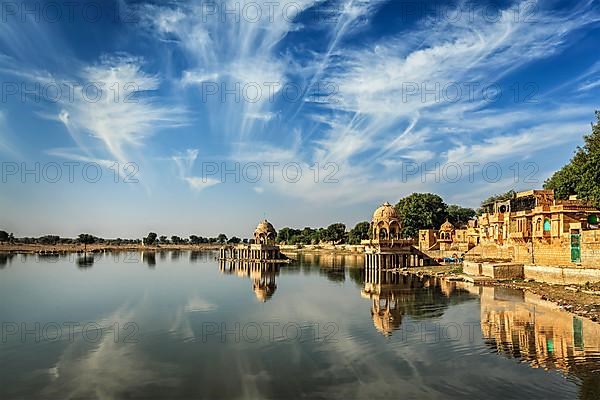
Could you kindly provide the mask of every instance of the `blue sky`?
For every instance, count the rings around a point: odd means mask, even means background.
[[[108,237],[139,237],[151,230],[161,234],[248,235],[259,220],[266,217],[277,226],[323,226],[340,221],[350,226],[369,218],[376,205],[416,192],[437,192],[449,203],[476,207],[484,197],[511,189],[535,188],[569,159],[599,108],[600,62],[598,53],[600,12],[598,1],[449,2],[318,0],[220,1],[159,2],[105,1],[81,3],[32,1],[2,3],[0,30],[0,74],[2,82],[0,109],[0,157],[2,161],[1,227],[20,236],[55,233],[71,237],[83,231]]]

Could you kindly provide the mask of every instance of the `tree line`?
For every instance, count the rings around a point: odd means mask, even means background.
[[[428,193],[414,193],[399,201],[395,206],[403,225],[402,237],[416,238],[420,229],[437,229],[447,219],[457,227],[464,227],[469,219],[473,218],[476,214],[475,210],[455,205],[448,206],[439,195]],[[80,234],[77,238],[66,238],[54,235],[46,235],[36,238],[31,237],[17,238],[11,233],[0,231],[0,242],[52,245],[63,244],[83,244],[128,245],[143,244],[148,246],[173,244],[177,245],[188,244],[194,245],[207,244],[254,244],[254,239],[243,239],[236,236],[229,238],[226,234],[222,233],[215,237],[205,237],[197,235],[191,235],[187,238],[174,235],[168,237],[151,231],[143,239],[107,239],[84,233]],[[302,245],[327,243],[334,244],[359,244],[363,240],[370,239],[370,224],[367,220],[356,224],[352,229],[348,230],[344,223],[334,223],[325,228],[316,228],[306,227],[302,229],[297,229],[286,227],[279,230],[276,239],[279,244]]]
[[[169,238],[163,235],[159,237],[156,233],[151,232],[145,237],[141,239],[124,239],[120,238],[112,239],[107,239],[84,233],[80,234],[75,238],[61,237],[57,235],[45,235],[38,237],[25,237],[17,238],[11,233],[0,230],[0,242],[4,243],[53,245],[64,244],[82,244],[129,245],[142,244],[149,245],[172,244],[221,244],[228,243],[235,244],[250,241],[247,239],[241,239],[234,236],[228,239],[225,234],[221,234],[216,237],[204,237],[190,234],[189,238],[184,238],[174,235]]]
[[[456,228],[462,228],[466,226],[469,220],[476,217],[476,210],[455,205],[447,205],[439,195],[428,193],[414,193],[401,199],[395,206],[402,224],[402,236],[406,238],[417,238],[419,229],[439,229],[440,225],[448,219]],[[313,228],[307,227],[303,229],[285,228],[280,229],[277,236],[277,242],[295,245],[300,244],[318,244],[322,243],[339,244],[360,244],[361,241],[370,239],[370,224],[367,220],[356,224],[354,228],[348,230],[343,223],[337,223],[330,225],[326,228]]]

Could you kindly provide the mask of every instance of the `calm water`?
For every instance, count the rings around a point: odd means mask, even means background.
[[[580,319],[536,298],[508,289],[481,288],[414,276],[364,274],[360,257],[305,256],[292,265],[273,267],[218,265],[213,253],[167,252],[155,254],[96,255],[92,260],[74,257],[0,256],[0,319],[2,323],[0,398],[210,398],[366,398],[413,399],[422,398],[525,399],[600,398],[600,325]]]

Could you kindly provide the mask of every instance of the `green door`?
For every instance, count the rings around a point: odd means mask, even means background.
[[[571,262],[578,263],[582,262],[581,261],[580,239],[581,235],[579,234],[571,234]]]

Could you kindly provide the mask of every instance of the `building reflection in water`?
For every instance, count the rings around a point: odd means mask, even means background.
[[[600,391],[600,325],[592,321],[562,310],[555,304],[542,300],[538,296],[518,290],[496,287],[473,288],[479,291],[481,299],[481,330],[488,346],[504,356],[528,363],[532,368],[543,368],[549,370],[559,370],[581,380],[580,398],[595,398]]]
[[[298,253],[291,257],[298,259],[297,260],[302,264],[317,265],[322,268],[328,268],[344,270],[346,268],[364,268],[364,254],[339,254],[331,253],[333,254],[315,253]],[[290,253],[286,253],[287,256]]]
[[[476,299],[474,295],[467,290],[462,282],[450,282],[431,276],[420,276],[412,274],[407,274],[394,270],[372,269],[366,268],[363,289],[361,293],[362,297],[371,300],[371,314],[375,328],[383,335],[389,336],[396,330],[400,329],[404,317],[409,316],[415,320],[424,320],[442,316],[449,305]]]
[[[250,278],[252,283],[252,289],[257,299],[264,303],[273,296],[277,288],[276,282],[276,278],[279,274],[280,264],[270,263],[249,262],[220,260],[219,263],[221,272],[225,274],[238,276],[244,278]]]

